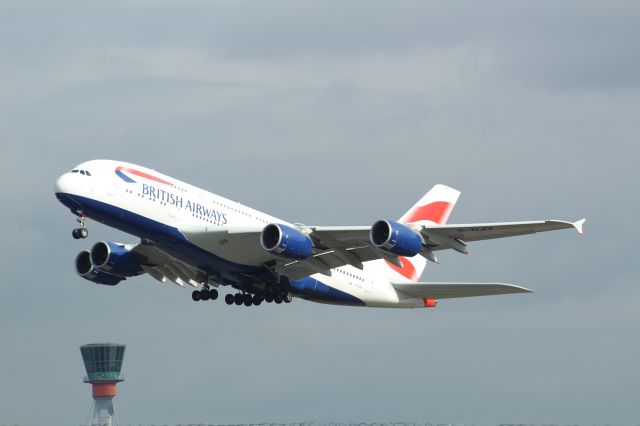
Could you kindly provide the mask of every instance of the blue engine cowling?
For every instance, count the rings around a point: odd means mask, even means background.
[[[370,239],[372,243],[376,248],[395,255],[411,257],[417,255],[422,249],[422,239],[418,234],[406,226],[400,223],[393,221],[381,220],[374,223],[370,231]]]
[[[98,242],[92,248],[90,254],[91,263],[96,267],[112,275],[124,277],[129,277],[138,275],[142,273],[141,266],[138,257],[123,245],[111,242]]]
[[[260,241],[263,248],[267,251],[282,257],[298,260],[303,260],[309,258],[313,253],[313,244],[310,238],[294,228],[281,224],[269,224],[261,231]]]
[[[97,284],[107,285],[112,286],[116,285],[126,278],[118,276],[114,276],[94,266],[91,262],[89,251],[84,251],[79,253],[75,261],[76,272],[82,277]]]

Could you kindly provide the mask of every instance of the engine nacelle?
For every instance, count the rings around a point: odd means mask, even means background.
[[[126,278],[109,274],[94,266],[91,262],[89,251],[84,251],[79,253],[75,261],[76,272],[82,277],[97,284],[107,285],[112,286],[116,285]]]
[[[418,234],[403,224],[393,221],[381,220],[374,223],[370,231],[370,239],[372,244],[377,248],[383,251],[396,255],[410,257],[414,256],[421,252],[422,248],[422,239]]]
[[[298,260],[303,260],[309,258],[313,253],[313,244],[310,238],[298,230],[282,224],[269,224],[261,231],[260,241],[263,248],[267,251],[282,257]]]
[[[90,254],[91,263],[96,267],[112,275],[123,277],[129,277],[139,275],[142,271],[138,257],[123,245],[111,242],[98,242],[92,248]]]

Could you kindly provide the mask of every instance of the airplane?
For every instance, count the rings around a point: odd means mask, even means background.
[[[428,262],[437,263],[436,251],[447,250],[468,254],[468,242],[573,228],[582,236],[585,219],[572,222],[553,220],[496,223],[446,224],[460,195],[458,190],[438,183],[397,220],[381,219],[369,226],[308,226],[298,223],[290,223],[139,165],[109,160],[91,160],[77,166],[57,179],[54,192],[58,200],[74,214],[79,225],[72,233],[75,240],[88,238],[87,218],[140,238],[140,243],[130,244],[102,241],[79,253],[75,260],[76,271],[83,278],[96,284],[114,286],[129,278],[145,274],[162,283],[172,282],[181,287],[193,286],[192,301],[216,300],[222,287],[231,290],[224,298],[227,305],[257,306],[263,303],[290,303],[294,297],[333,305],[397,308],[433,308],[442,299],[532,292],[528,288],[506,283],[455,283],[418,281]]]

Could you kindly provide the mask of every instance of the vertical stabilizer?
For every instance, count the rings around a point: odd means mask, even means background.
[[[445,185],[437,184],[428,192],[409,210],[401,217],[399,221],[405,223],[411,223],[423,221],[428,221],[439,224],[446,224],[451,213],[460,195],[460,191],[454,189]]]

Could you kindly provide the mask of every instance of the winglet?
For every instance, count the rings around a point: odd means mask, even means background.
[[[584,222],[585,224],[586,219],[584,218],[582,219],[577,221],[571,224],[576,228],[576,229],[578,233],[580,236],[584,236],[583,227]]]

